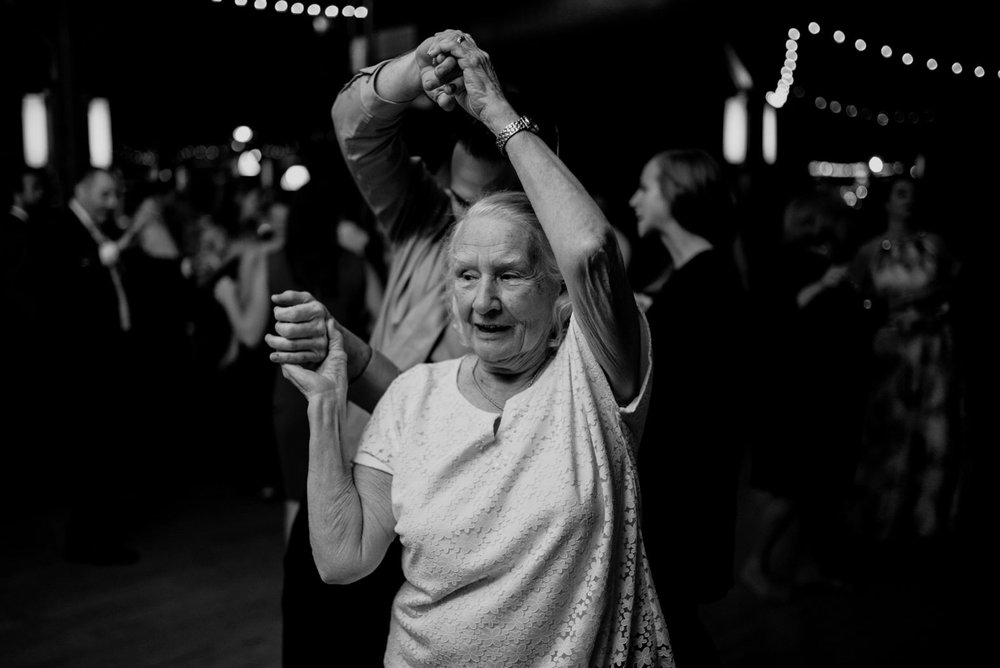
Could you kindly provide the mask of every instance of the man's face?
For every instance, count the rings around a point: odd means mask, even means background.
[[[39,177],[35,174],[24,174],[22,177],[22,186],[19,197],[22,206],[27,209],[37,206],[41,203],[45,195],[44,185]]]
[[[119,204],[117,183],[111,176],[105,173],[97,173],[89,183],[80,184],[75,194],[78,201],[96,223],[101,224],[106,222],[114,216]]]
[[[497,182],[505,170],[505,162],[493,162],[474,157],[460,144],[456,144],[453,150],[451,163],[450,180],[448,191],[451,198],[452,210],[456,218],[462,215],[470,204],[482,196],[490,185]]]

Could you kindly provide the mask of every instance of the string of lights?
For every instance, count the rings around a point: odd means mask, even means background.
[[[284,0],[278,0],[272,4],[266,0],[238,0],[233,0],[233,4],[239,7],[250,6],[258,10],[265,10],[269,8],[278,13],[283,13],[287,12],[293,15],[305,15],[311,17],[318,17],[335,18],[339,16],[346,18],[365,19],[368,15],[368,9],[363,6],[346,5],[342,7],[335,5],[326,5],[325,7],[318,3],[288,2]],[[224,0],[212,0],[213,3],[221,4]]]
[[[936,115],[933,110],[927,109],[921,111],[905,110],[881,110],[872,106],[843,103],[838,100],[818,93],[812,101],[817,110],[829,112],[834,115],[842,115],[847,118],[871,122],[883,127],[893,124],[905,124],[914,125],[935,123]],[[792,94],[797,98],[805,98],[810,95],[802,85],[795,85],[792,90]]]
[[[884,127],[894,123],[899,124],[906,123],[913,124],[934,122],[934,111],[889,110],[879,109],[874,105],[846,104],[834,99],[829,100],[823,96],[817,96],[814,100],[815,108],[837,114],[843,112],[846,117],[870,121]],[[765,93],[765,100],[776,109],[783,107],[790,94],[805,98],[805,90],[800,86],[794,86],[794,75],[799,59],[799,43],[803,36],[797,28],[789,28],[787,35],[785,57],[780,73],[780,77],[774,89]],[[911,51],[895,50],[888,44],[883,43],[876,53],[888,60],[897,59],[906,68],[917,64],[917,57]],[[978,64],[969,69],[959,61],[953,61],[949,69],[956,77],[968,71],[977,79],[985,79],[986,68]],[[837,29],[829,32],[835,44],[848,44],[848,39],[844,31]],[[935,71],[941,66],[937,58],[928,57],[923,61],[928,71]],[[818,22],[809,22],[807,29],[809,35],[818,36],[824,32]],[[852,46],[859,52],[870,51],[866,39],[856,38]]]

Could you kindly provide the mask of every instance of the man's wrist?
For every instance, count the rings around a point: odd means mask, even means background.
[[[354,370],[354,373],[349,376],[349,383],[352,384],[361,378],[370,365],[373,357],[374,357],[374,349],[369,345],[365,345],[364,350],[366,353],[363,358],[364,361]]]
[[[372,348],[372,355],[360,376],[353,382],[349,383],[349,400],[369,413],[373,411],[375,406],[392,382],[400,374],[399,370],[391,360]]]
[[[393,104],[407,104],[421,95],[422,89],[419,84],[415,86],[407,86],[405,82],[410,81],[420,82],[420,74],[415,55],[412,51],[394,59],[385,61],[376,67],[372,74],[372,89],[376,96],[383,101]],[[390,78],[390,85],[385,85],[385,76]]]

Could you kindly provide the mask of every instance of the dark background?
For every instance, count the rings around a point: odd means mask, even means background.
[[[501,78],[526,90],[559,120],[563,157],[588,185],[624,207],[647,157],[664,147],[701,146],[721,155],[722,104],[735,91],[724,51],[729,45],[752,76],[748,162],[732,169],[758,200],[779,205],[808,179],[809,161],[863,162],[873,155],[908,165],[923,155],[934,228],[948,235],[961,253],[988,263],[997,240],[993,198],[998,142],[997,106],[1000,101],[1000,59],[983,6],[970,0],[930,3],[842,0],[835,2],[744,2],[725,0],[469,0],[365,0],[367,19],[334,18],[324,34],[314,30],[312,16],[275,12],[273,0],[261,11],[226,0],[0,0],[0,163],[6,173],[22,161],[20,107],[25,92],[47,92],[52,126],[50,157],[60,198],[87,162],[86,104],[95,95],[110,99],[116,166],[139,173],[152,158],[161,169],[179,163],[197,146],[228,146],[234,126],[247,123],[257,132],[256,143],[293,156],[307,151],[339,162],[329,117],[330,104],[352,70],[350,40],[367,35],[367,62],[397,54],[437,30],[452,26],[468,30],[491,55]],[[778,161],[766,166],[760,156],[760,119],[765,95],[779,80],[789,28],[801,30],[793,93],[778,114]],[[816,96],[890,115],[888,125],[816,108]],[[443,146],[430,132],[413,132],[415,149],[435,159]],[[416,123],[439,124],[444,112],[428,109]],[[845,44],[836,44],[830,36],[836,27],[848,34]],[[898,56],[911,51],[917,63],[904,67]],[[883,43],[895,49],[891,60],[877,53]],[[809,20],[822,25],[819,36],[806,32]],[[859,36],[869,43],[860,53],[851,44]],[[923,65],[930,56],[940,61],[936,72]],[[981,80],[971,73],[976,64],[987,69]],[[965,66],[962,75],[950,72],[955,61]]]
[[[994,252],[998,228],[995,207],[1000,55],[981,4],[965,0],[935,3],[869,2],[741,2],[717,0],[442,0],[422,3],[405,0],[366,0],[367,19],[336,17],[324,33],[315,31],[312,17],[266,10],[209,0],[2,0],[0,7],[0,62],[2,86],[0,160],[6,172],[22,161],[20,107],[24,93],[46,91],[52,120],[51,163],[60,199],[87,162],[86,103],[94,95],[110,99],[116,165],[132,175],[179,164],[198,146],[228,146],[233,128],[243,123],[255,128],[257,144],[286,157],[307,154],[339,162],[329,117],[330,104],[354,67],[350,45],[353,38],[367,36],[366,62],[395,55],[438,29],[464,28],[489,52],[502,79],[523,88],[559,119],[563,156],[588,187],[607,196],[616,217],[635,225],[627,204],[646,158],[665,147],[701,146],[721,155],[723,101],[736,91],[725,56],[729,46],[754,80],[750,91],[751,135],[747,163],[731,169],[754,208],[743,233],[761,249],[774,240],[783,203],[811,179],[806,168],[814,160],[865,162],[873,155],[911,165],[918,155],[924,157],[931,226],[946,236],[966,263],[964,301],[971,374],[970,429],[995,443],[995,429],[989,425],[997,333],[989,307],[995,300]],[[778,160],[770,166],[761,159],[759,127],[764,95],[779,81],[790,27],[801,31],[793,93],[778,114]],[[444,112],[430,108],[417,115],[412,139],[416,152],[439,159],[444,145],[423,129],[441,122]],[[816,96],[889,115],[888,125],[815,107]],[[891,60],[878,55],[883,43],[895,49]],[[834,28],[847,33],[844,45],[832,41]],[[917,62],[905,67],[898,57],[911,51]],[[869,44],[863,53],[852,46],[859,36]],[[940,61],[936,72],[924,66],[929,56]],[[810,20],[821,24],[818,36],[807,32]],[[972,75],[975,64],[987,69],[983,79]],[[952,62],[962,62],[964,73],[952,74]]]
[[[697,144],[720,153],[723,101],[736,90],[728,73],[724,45],[730,45],[751,74],[751,132],[757,132],[764,95],[779,79],[789,27],[801,30],[794,94],[779,112],[779,160],[773,167],[760,164],[759,135],[752,135],[746,173],[767,182],[803,179],[809,160],[865,161],[873,154],[910,163],[918,153],[927,157],[927,176],[961,184],[991,171],[998,134],[992,117],[998,98],[1000,60],[990,47],[989,23],[971,0],[932,4],[873,2],[729,2],[717,0],[569,0],[441,1],[367,0],[367,19],[334,18],[325,34],[314,31],[312,17],[266,10],[209,0],[2,0],[3,167],[20,161],[20,98],[26,92],[47,91],[54,124],[52,158],[63,180],[70,180],[86,159],[85,108],[90,96],[110,99],[117,162],[126,163],[138,152],[154,151],[161,166],[169,166],[186,146],[225,145],[234,126],[245,123],[256,129],[259,142],[296,147],[330,141],[329,106],[353,67],[348,48],[353,36],[369,36],[368,61],[390,56],[415,43],[388,34],[407,27],[416,40],[448,26],[469,30],[492,56],[501,77],[517,83],[551,106],[563,129],[564,156],[586,181],[627,200],[644,159],[659,148]],[[886,125],[817,109],[812,101],[819,96],[875,111],[902,112],[907,120]],[[913,53],[918,62],[906,68],[897,57],[904,49]],[[846,31],[848,42],[836,45],[830,36],[834,27]],[[939,59],[940,69],[931,73],[923,64],[929,55]],[[891,60],[877,54],[883,42],[896,49]],[[851,45],[857,36],[870,44],[862,54]],[[805,25],[815,19],[824,30],[811,36]],[[970,74],[975,63],[988,70],[981,80]],[[956,60],[966,68],[960,76],[949,71]]]
[[[752,77],[748,162],[731,170],[754,207],[746,236],[764,246],[773,240],[783,202],[811,179],[806,168],[811,160],[862,162],[875,155],[910,166],[918,155],[924,158],[931,226],[945,235],[968,264],[969,301],[976,305],[993,303],[996,283],[991,267],[998,229],[995,207],[1000,57],[983,4],[965,0],[931,3],[843,0],[835,2],[754,2],[723,0],[365,0],[367,19],[336,17],[324,34],[314,30],[312,16],[275,12],[273,0],[261,11],[226,0],[0,0],[0,163],[6,173],[22,161],[20,107],[24,93],[46,91],[51,117],[50,159],[59,200],[87,162],[86,104],[95,95],[110,99],[116,166],[132,175],[181,163],[199,146],[228,147],[233,128],[243,123],[255,128],[257,144],[289,159],[302,154],[340,164],[329,117],[330,104],[354,67],[349,50],[352,38],[367,36],[366,62],[398,54],[441,28],[467,29],[490,54],[502,79],[523,88],[560,122],[562,155],[588,187],[607,196],[620,223],[635,225],[627,204],[646,158],[665,147],[701,146],[721,155],[723,101],[736,91],[724,54],[730,46]],[[779,81],[790,27],[801,31],[793,93],[778,113],[778,160],[773,166],[761,161],[759,126],[765,94]],[[439,160],[445,146],[422,128],[441,123],[444,112],[432,108],[416,116],[411,140],[417,152]],[[890,115],[888,125],[816,108],[816,96]],[[995,331],[988,313],[977,309],[971,336],[990,341]],[[834,28],[846,32],[847,42],[838,45],[831,38]],[[917,62],[905,67],[898,56],[908,50]],[[878,55],[883,43],[895,50],[891,60]],[[852,46],[859,36],[869,44],[863,53]],[[807,32],[810,20],[821,24],[818,36]],[[940,61],[935,72],[924,66],[929,56]],[[976,64],[987,69],[981,80],[971,73]],[[963,74],[951,73],[952,62],[963,63]]]
[[[1000,55],[987,3],[958,0],[937,3],[679,0],[365,0],[367,19],[335,18],[325,33],[314,31],[312,17],[253,8],[225,0],[0,0],[0,169],[10,173],[22,160],[20,107],[24,93],[47,92],[51,119],[50,159],[58,198],[62,201],[87,161],[86,104],[95,95],[110,99],[116,165],[131,176],[190,160],[195,147],[228,146],[234,126],[248,124],[257,132],[256,144],[282,155],[311,155],[338,162],[328,110],[352,70],[351,39],[367,35],[367,62],[395,55],[441,28],[464,28],[489,52],[503,81],[517,83],[550,110],[561,126],[563,156],[589,187],[607,196],[617,215],[634,225],[627,203],[646,158],[664,148],[700,146],[720,155],[723,103],[736,90],[727,65],[725,46],[731,47],[750,73],[751,138],[747,163],[731,168],[755,206],[743,232],[764,247],[780,229],[780,206],[809,180],[809,161],[866,162],[873,154],[909,165],[924,156],[932,226],[950,240],[965,264],[956,304],[962,309],[961,346],[969,384],[967,414],[973,504],[968,521],[982,528],[981,563],[971,564],[972,573],[993,573],[997,549],[988,538],[995,526],[997,447],[1000,440],[995,421],[998,333],[993,314],[997,283],[994,256],[998,244],[996,208]],[[778,114],[778,160],[769,166],[760,157],[759,125],[764,96],[779,80],[790,27],[801,31],[794,93]],[[431,108],[418,115],[411,138],[417,152],[439,160],[445,147],[421,127],[441,124],[443,112]],[[890,115],[888,125],[815,107],[816,96]],[[903,50],[913,53],[917,63],[907,67],[898,60]],[[848,34],[844,45],[831,40],[834,28]],[[883,43],[895,50],[891,60],[878,55]],[[819,36],[806,32],[809,20],[822,25]],[[859,36],[869,44],[863,53],[851,46]],[[936,72],[925,67],[928,56],[940,61]],[[970,73],[977,64],[987,69],[981,80]],[[950,72],[955,61],[965,66],[962,75]]]

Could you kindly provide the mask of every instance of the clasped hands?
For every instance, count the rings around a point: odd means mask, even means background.
[[[424,40],[416,49],[415,56],[420,72],[421,85],[426,95],[444,110],[451,111],[457,104],[475,118],[485,123],[488,110],[493,103],[506,100],[488,54],[478,47],[472,37],[461,31],[448,29]]]
[[[344,338],[338,329],[335,321],[324,305],[309,293],[289,290],[272,296],[276,321],[275,334],[265,334],[265,342],[273,349],[269,360],[281,364],[282,375],[289,380],[309,399],[331,396],[340,406],[346,403],[348,354],[345,350]]]

